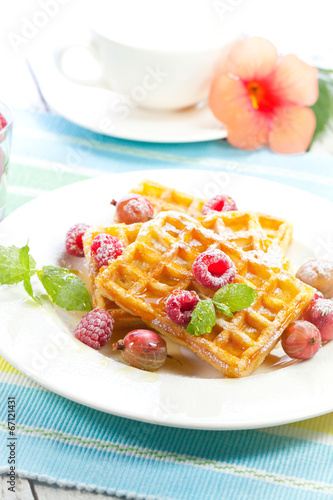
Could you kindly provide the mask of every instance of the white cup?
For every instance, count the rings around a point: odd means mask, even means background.
[[[97,62],[100,75],[96,78],[69,77],[77,83],[102,87],[113,91],[134,102],[136,106],[157,110],[177,110],[194,106],[207,97],[212,80],[218,69],[228,45],[242,34],[247,7],[253,0],[94,0],[90,9],[91,43],[86,47]],[[70,47],[61,52],[60,68],[63,68],[63,59]]]

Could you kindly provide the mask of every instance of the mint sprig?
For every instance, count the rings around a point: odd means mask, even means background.
[[[187,328],[187,332],[193,335],[197,336],[201,335],[205,333],[210,333],[212,329],[216,322],[216,317],[213,302],[209,299],[205,300],[199,301],[194,310],[191,317],[191,320]]]
[[[92,308],[89,296],[84,284],[80,278],[68,270],[67,269],[54,266],[44,266],[41,271],[37,271],[37,275],[48,294],[57,305],[69,311],[73,310],[80,311],[90,311]]]
[[[34,294],[31,282],[31,277],[35,272],[36,269],[31,270],[31,264],[34,268],[36,267],[36,263],[33,258],[29,254],[30,250],[28,244],[23,247],[19,249],[19,261],[22,266],[23,270],[23,285],[26,291],[37,303],[41,305],[41,300]]]
[[[213,300],[217,307],[222,304],[227,306],[232,313],[242,310],[250,306],[253,302],[258,296],[257,292],[251,287],[245,284],[229,284],[219,289],[215,294]]]
[[[30,250],[28,244],[21,248],[13,245],[9,247],[0,246],[0,285],[10,285],[22,282],[25,290],[37,303],[41,304],[40,298],[34,294],[31,281],[31,277],[36,274],[50,297],[55,304],[69,311],[88,311],[93,310],[88,291],[81,279],[70,271],[61,267],[51,266],[44,266],[41,271],[36,269],[36,262],[29,253]]]
[[[216,323],[216,316],[215,307],[220,312],[228,317],[233,317],[233,313],[245,309],[251,305],[258,296],[257,292],[251,287],[245,284],[230,284],[221,288],[217,291],[212,299],[206,299],[198,302],[191,316],[191,320],[187,327],[187,333],[198,336],[205,334],[210,333]]]

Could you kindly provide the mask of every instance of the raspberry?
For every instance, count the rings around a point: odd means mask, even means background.
[[[202,209],[202,214],[205,216],[217,212],[229,211],[238,210],[235,202],[230,196],[224,195],[217,195],[205,203]]]
[[[314,298],[313,296],[312,302],[313,302],[319,299],[320,298],[324,298],[324,296],[321,292],[317,290],[315,293]]]
[[[115,237],[111,235],[105,233],[101,233],[96,236],[93,240],[91,247],[91,254],[99,268],[100,267],[108,265],[109,261],[115,259],[120,256],[123,252],[123,246],[121,242]]]
[[[308,308],[304,314],[303,319],[315,325],[320,331],[322,340],[325,341],[333,340],[333,304],[331,300],[322,298],[318,298],[317,300],[313,300]]]
[[[113,201],[110,203],[115,204],[116,208],[116,217],[118,221],[124,223],[129,224],[141,222],[146,222],[151,219],[152,219],[154,212],[153,208],[149,200],[141,195],[137,194],[129,194],[117,202]]]
[[[220,250],[216,249],[214,250],[209,250],[199,255],[194,262],[192,268],[194,276],[202,286],[216,290],[230,283],[234,280],[236,273],[236,269],[231,259],[223,252]]]
[[[195,291],[181,290],[176,289],[172,291],[166,302],[166,311],[171,320],[172,320],[177,324],[181,326],[187,326],[191,319],[191,315],[199,301],[199,298]]]
[[[114,320],[112,316],[106,311],[102,309],[95,309],[89,312],[86,316],[81,319],[75,330],[75,337],[82,342],[95,349],[99,349],[109,341],[113,330]]]
[[[4,116],[0,113],[0,130],[6,127],[7,125],[7,121]]]
[[[66,235],[66,240],[65,244],[67,253],[79,257],[84,257],[82,238],[85,232],[89,227],[87,224],[79,223],[72,226],[68,231]]]

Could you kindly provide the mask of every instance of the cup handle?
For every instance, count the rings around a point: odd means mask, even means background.
[[[104,78],[102,67],[99,57],[97,48],[92,40],[91,42],[86,44],[80,43],[58,48],[54,53],[55,62],[58,69],[65,78],[74,83],[91,87],[107,88]],[[81,52],[81,58],[84,51],[86,52],[86,63],[90,57],[90,66],[93,62],[98,69],[99,74],[91,77],[86,77],[80,74],[79,76],[72,74],[65,69],[65,57],[78,50]],[[84,65],[84,56],[82,59]]]

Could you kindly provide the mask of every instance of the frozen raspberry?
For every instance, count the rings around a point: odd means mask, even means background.
[[[216,249],[214,250],[209,250],[199,255],[194,262],[192,267],[193,273],[198,282],[205,287],[216,290],[230,283],[234,280],[236,273],[236,269],[234,264],[230,258],[223,252],[220,250]]]
[[[303,319],[315,325],[320,331],[322,340],[325,341],[333,340],[333,303],[330,299],[318,298],[317,300],[313,300],[303,316]]]
[[[127,224],[142,222],[146,222],[153,218],[154,211],[152,206],[148,199],[141,195],[137,194],[129,194],[117,202],[113,200],[111,203],[116,206],[116,219],[120,222]]]
[[[0,113],[0,130],[6,127],[7,125],[7,121],[4,116]]]
[[[172,291],[166,302],[166,311],[171,320],[181,326],[187,326],[191,319],[191,315],[199,301],[199,298],[195,291],[181,290],[176,290]]]
[[[89,227],[87,224],[79,223],[72,226],[68,231],[66,235],[66,239],[65,244],[67,253],[79,257],[83,257],[84,255],[83,247],[83,243],[82,239],[85,232]]]
[[[91,254],[99,268],[100,267],[108,265],[109,261],[115,259],[120,256],[123,252],[123,246],[121,242],[115,237],[111,235],[105,233],[101,233],[96,236],[93,240],[91,247]]]
[[[106,311],[102,309],[95,309],[89,312],[86,316],[81,319],[75,331],[75,337],[82,342],[95,349],[99,349],[109,341],[113,330],[114,320],[112,316]]]
[[[315,293],[314,298],[313,296],[313,301],[314,301],[320,298],[324,298],[323,294],[317,290]]]
[[[217,195],[205,203],[202,209],[202,214],[205,216],[217,212],[229,211],[238,210],[235,202],[230,196],[224,195]]]

